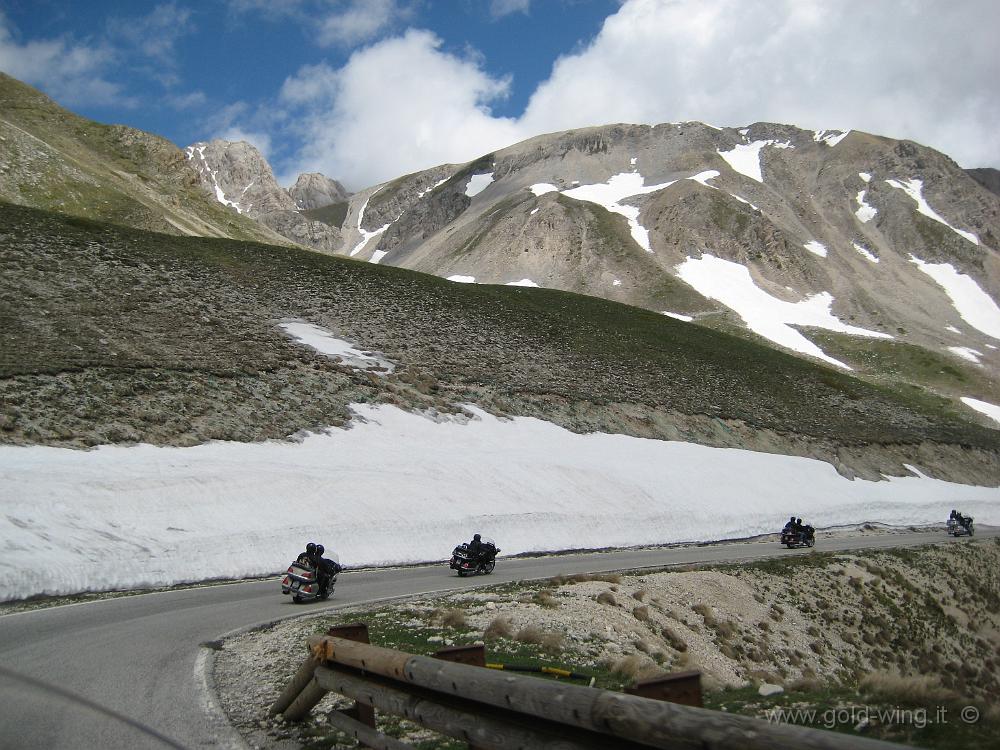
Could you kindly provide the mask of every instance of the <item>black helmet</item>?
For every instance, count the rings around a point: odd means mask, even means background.
[[[315,546],[315,550],[316,554],[320,555],[324,554],[325,550],[325,547],[321,544],[319,544]]]
[[[475,536],[473,537],[474,541],[480,541],[481,539],[480,533],[479,535],[478,533],[473,535]]]
[[[802,520],[801,518],[797,518],[796,521],[796,523],[800,525],[802,524]]]
[[[317,548],[316,544],[312,542],[308,542],[306,546],[306,551],[308,554],[312,554],[316,552]]]
[[[790,518],[790,522],[793,523],[794,523],[796,519],[794,518],[796,517],[792,516]]]

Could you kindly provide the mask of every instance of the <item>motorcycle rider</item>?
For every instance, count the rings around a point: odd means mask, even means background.
[[[474,560],[478,560],[482,554],[484,545],[481,540],[481,535],[477,532],[468,546],[468,551],[470,555]]]
[[[793,533],[795,526],[795,518],[793,515],[785,525],[781,533]]]
[[[338,574],[342,568],[339,564],[323,557],[326,548],[321,544],[316,544],[314,550],[313,564],[317,572],[317,580],[321,590],[325,589],[333,575]]]

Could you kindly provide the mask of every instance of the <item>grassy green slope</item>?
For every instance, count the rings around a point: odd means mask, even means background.
[[[270,230],[218,203],[201,188],[196,173],[187,166],[185,155],[173,143],[154,135],[120,125],[104,125],[78,116],[62,108],[40,92],[0,72],[0,154],[5,168],[0,174],[0,198],[25,205],[161,232],[238,238],[289,244]]]
[[[0,285],[0,441],[75,445],[134,440],[184,444],[212,438],[263,439],[342,422],[350,402],[373,400],[440,408],[471,399],[490,407],[496,399],[524,398],[595,404],[620,402],[743,421],[752,426],[853,444],[937,441],[997,449],[998,433],[964,421],[945,406],[914,399],[739,338],[609,301],[551,290],[453,284],[428,275],[285,248],[243,242],[162,235],[91,222],[0,203],[0,252],[5,270]],[[367,348],[382,350],[401,367],[387,380],[343,368],[284,338],[275,325],[289,316],[327,326]]]

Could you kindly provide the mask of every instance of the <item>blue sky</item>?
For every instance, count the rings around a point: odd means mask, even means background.
[[[1000,24],[999,4],[984,0],[885,2],[802,0],[225,0],[151,2],[100,0],[0,0],[0,69],[41,88],[70,109],[103,122],[120,122],[161,134],[181,146],[211,137],[247,138],[264,151],[285,183],[301,171],[320,170],[357,188],[445,161],[464,161],[538,133],[617,121],[656,122],[696,119],[736,127],[760,120],[787,122],[809,128],[855,128],[919,141],[947,152],[965,166],[1000,166],[1000,105],[994,91],[1000,71],[993,35]]]

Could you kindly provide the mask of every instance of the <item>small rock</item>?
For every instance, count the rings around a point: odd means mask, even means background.
[[[758,693],[760,696],[765,697],[780,694],[784,692],[784,688],[779,685],[767,683],[763,683],[759,686]]]
[[[854,727],[854,731],[859,733],[863,732],[867,730],[870,724],[869,720],[866,718],[857,723]]]
[[[490,601],[485,603],[485,608],[489,610],[495,610],[497,606],[495,602]]]

